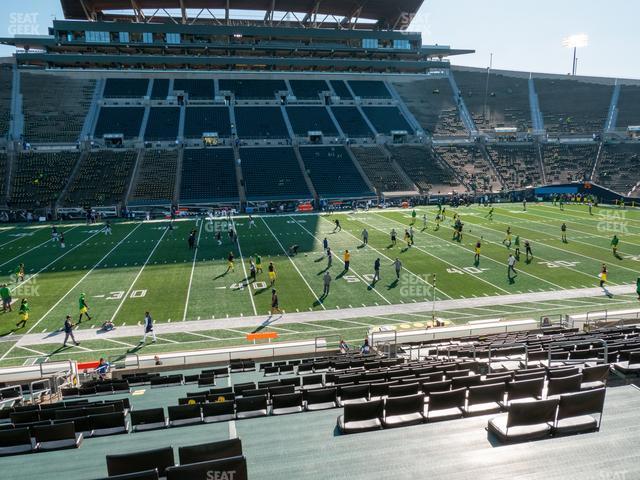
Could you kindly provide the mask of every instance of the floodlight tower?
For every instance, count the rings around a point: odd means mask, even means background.
[[[563,46],[567,48],[572,48],[573,50],[572,77],[576,75],[577,67],[577,48],[583,48],[588,46],[588,35],[584,34],[575,34],[567,37],[563,40]]]

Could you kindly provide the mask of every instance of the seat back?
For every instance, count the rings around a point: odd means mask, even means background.
[[[302,386],[323,384],[323,375],[321,374],[314,374],[310,375],[302,376],[301,380],[302,384]]]
[[[119,475],[157,469],[159,476],[165,476],[167,468],[175,465],[174,459],[174,455],[172,447],[164,447],[162,448],[123,454],[107,455],[106,458],[107,468],[109,476]]]
[[[256,388],[256,386],[254,382],[246,382],[248,383],[243,383],[234,385],[234,393],[237,395],[242,395],[245,390],[251,390]]]
[[[99,405],[101,406],[90,407],[86,407],[85,410],[85,414],[88,415],[96,415],[108,413],[111,413],[115,411],[115,409],[113,405]]]
[[[199,404],[189,405],[169,406],[167,410],[168,412],[168,417],[170,421],[191,419],[200,417],[201,413],[201,408]]]
[[[383,414],[383,406],[384,404],[382,400],[373,400],[362,403],[345,405],[344,410],[344,422],[371,420],[377,418],[381,419]]]
[[[246,460],[244,456],[238,456],[224,459],[208,461],[172,467],[167,469],[167,480],[203,480],[221,478],[233,478],[233,480],[247,480],[247,473]]]
[[[385,403],[385,416],[405,415],[414,413],[423,412],[424,408],[424,394],[420,393],[419,394],[397,397],[388,398]]]
[[[301,391],[297,393],[289,393],[278,395],[274,395],[272,398],[272,405],[273,409],[296,407],[302,407],[303,400]]]
[[[405,397],[405,396],[418,394],[420,391],[420,384],[416,383],[409,383],[407,384],[393,385],[388,387],[388,396],[391,397]]]
[[[447,391],[451,389],[452,384],[451,380],[444,380],[446,381],[430,382],[424,382],[421,386],[422,392],[430,397],[431,393]]]
[[[45,425],[35,426],[33,429],[34,436],[37,442],[49,442],[53,441],[75,439],[75,427],[73,422],[67,422],[69,423],[64,423],[49,425]]]
[[[111,476],[99,480],[159,480],[158,471],[155,469],[140,472],[133,473]]]
[[[471,386],[468,390],[468,404],[473,405],[494,402],[499,402],[503,401],[506,390],[506,385],[503,383],[496,383],[494,384]]]
[[[334,402],[334,404],[337,400],[337,392],[336,388],[321,388],[317,389],[307,390],[303,392],[303,396],[308,404],[316,404]]]
[[[109,413],[94,415],[89,416],[91,428],[93,430],[121,427],[126,427],[125,418],[121,412],[112,412],[114,413]]]
[[[0,448],[11,447],[20,445],[24,445],[31,444],[31,439],[30,432],[28,428],[14,428],[0,431]]]
[[[603,410],[605,398],[606,388],[600,388],[571,394],[561,395],[558,408],[558,420],[582,415],[597,414],[601,414]]]
[[[227,458],[231,457],[242,456],[242,441],[238,438],[231,439],[203,444],[189,446],[179,447],[178,451],[179,463],[182,465]]]
[[[348,400],[360,398],[369,398],[369,384],[360,384],[358,385],[344,386],[339,388],[339,395],[342,400]]]
[[[452,389],[455,389],[463,387],[469,387],[473,385],[479,385],[481,382],[481,375],[473,375],[469,376],[456,377],[452,378]]]
[[[278,385],[280,386],[276,386],[270,387],[268,389],[269,395],[272,397],[277,395],[290,394],[294,393],[295,389],[294,385]]]
[[[595,382],[599,381],[605,383],[606,383],[609,374],[610,368],[610,364],[603,364],[590,367],[586,367],[582,369],[582,383],[591,382]]]
[[[581,372],[578,367],[573,367],[569,368],[557,368],[549,369],[546,376],[550,379],[562,377],[566,377],[575,375]]]
[[[534,425],[544,423],[553,423],[555,420],[556,412],[559,400],[554,399],[548,400],[540,400],[529,402],[515,403],[510,406],[507,419],[507,428],[518,426]]]
[[[582,379],[582,374],[570,375],[572,376],[553,378],[549,379],[547,387],[547,396],[556,395],[567,393],[576,392],[580,391],[581,387]]]
[[[138,410],[134,410],[130,412],[131,423],[133,426],[145,424],[160,423],[165,422],[164,409],[162,408],[151,408],[153,409]]]
[[[28,410],[26,411],[17,411],[10,413],[10,418],[12,423],[16,424],[37,422],[41,420],[40,415],[40,410]]]
[[[464,405],[466,397],[466,388],[460,388],[460,389],[438,392],[434,392],[429,395],[429,410],[437,410],[458,407],[462,408]]]
[[[512,381],[507,384],[508,399],[511,400],[522,398],[541,396],[544,385],[544,379],[540,378],[541,379],[536,379],[517,381]]]
[[[227,415],[234,414],[234,401],[223,401],[219,402],[205,403],[202,407],[203,417],[213,417],[223,415]]]
[[[262,410],[267,410],[267,395],[260,395],[262,396],[244,397],[236,399],[236,409],[238,413],[243,412]]]

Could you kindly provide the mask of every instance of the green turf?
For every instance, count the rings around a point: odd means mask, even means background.
[[[16,329],[18,302],[13,313],[0,313],[0,336],[53,332],[61,327],[66,313],[77,319],[79,293],[86,293],[92,319],[83,321],[78,328],[96,329],[107,319],[119,326],[141,324],[146,310],[151,311],[157,323],[267,315],[272,295],[266,272],[268,263],[273,261],[277,271],[276,287],[282,308],[288,313],[402,304],[433,300],[432,275],[437,274],[437,300],[458,299],[597,286],[601,263],[608,264],[610,285],[635,283],[640,270],[640,210],[599,208],[591,216],[584,205],[566,205],[564,212],[549,204],[529,205],[525,213],[520,204],[497,205],[492,220],[487,217],[488,207],[447,208],[447,219],[435,229],[435,207],[417,207],[414,246],[406,247],[401,236],[411,222],[410,210],[374,210],[352,214],[258,217],[253,229],[242,216],[234,222],[240,238],[238,245],[228,241],[226,222],[177,221],[172,231],[162,222],[115,222],[112,236],[105,236],[100,226],[64,225],[66,250],[50,241],[49,225],[22,225],[0,229],[0,273],[13,289],[14,300],[28,296],[31,308],[29,323],[24,328]],[[32,347],[46,358],[95,358],[97,354],[120,355],[129,351],[150,353],[211,348],[245,344],[244,333],[253,331],[261,322],[254,327],[163,334],[160,326],[158,344],[138,347],[139,337],[84,342],[81,349],[60,350],[59,340]],[[579,299],[547,302],[542,305],[495,306],[440,312],[436,315],[460,323],[479,318],[536,318],[545,313],[560,313],[635,305],[633,296],[618,298]],[[372,325],[425,323],[431,316],[430,310],[417,315],[385,313],[375,318],[315,321],[273,325],[281,340],[310,339],[323,334],[344,334],[359,340]],[[535,256],[531,262],[519,261],[516,281],[510,284],[506,274],[506,260],[510,250],[502,243],[507,226],[523,241],[529,239]],[[12,342],[1,342],[0,364],[22,364],[38,354],[14,347]],[[322,276],[327,267],[321,244],[326,236],[335,255],[330,271],[333,278],[330,295],[321,303]],[[262,255],[264,273],[259,274],[256,282],[246,281],[248,256]],[[452,240],[452,213],[458,213],[464,223],[464,238],[460,243]],[[382,279],[374,286],[370,286],[375,258],[382,260]],[[19,285],[13,276],[20,261],[26,264],[27,281]],[[609,241],[615,232],[621,239],[619,257],[613,257]],[[198,238],[198,251],[188,250],[186,237],[193,228]],[[342,255],[347,248],[351,253],[350,272],[343,272]],[[392,262],[399,257],[405,269],[397,282]],[[474,264],[473,245],[482,240],[482,258]],[[569,243],[560,242],[560,224],[567,222]],[[226,258],[230,251],[236,256],[235,269],[228,272]],[[293,243],[299,245],[299,255],[288,258],[286,251]],[[399,233],[397,246],[390,245],[389,233],[393,227]],[[369,230],[369,246],[361,246],[362,229]],[[223,245],[218,245],[214,237],[216,228],[222,230]],[[340,219],[342,231],[334,233],[334,219]],[[423,230],[422,213],[428,215],[428,227]]]

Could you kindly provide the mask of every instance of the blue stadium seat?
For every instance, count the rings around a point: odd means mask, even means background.
[[[240,148],[241,163],[246,192],[248,200],[274,200],[297,199],[311,199],[312,196],[308,189],[293,148],[287,147],[255,148]]]
[[[238,201],[239,197],[233,150],[229,148],[210,148],[208,149],[185,149],[183,158],[180,199],[181,203],[202,203],[218,201]]]

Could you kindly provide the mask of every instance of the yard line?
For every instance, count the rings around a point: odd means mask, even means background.
[[[183,321],[187,320],[186,319],[192,285],[193,278],[197,259],[197,255],[199,246],[202,229],[205,222],[203,218],[200,225],[199,233],[197,238],[195,250],[193,258],[192,267],[190,274],[189,282],[186,297],[184,310],[183,317]]]
[[[414,245],[412,247],[425,254],[434,258],[439,261],[448,265],[454,268],[458,268],[458,266],[451,263],[430,253],[426,250]],[[487,284],[498,290],[510,295],[512,293],[502,288],[483,278],[471,273],[467,273],[471,276],[482,282]],[[359,221],[368,225],[384,233],[386,233],[381,229],[375,226],[361,220]],[[391,221],[404,226],[401,222],[385,217],[379,216],[383,219]],[[441,239],[430,234],[426,234],[440,240]],[[425,232],[420,232],[416,231],[416,233],[423,233]],[[379,214],[374,213],[375,216]],[[466,250],[464,247],[459,247],[462,248]]]
[[[561,212],[564,216],[586,220],[602,221],[607,219],[602,217],[602,212],[626,212],[629,210],[624,210],[612,208],[603,208],[595,214],[590,216],[580,215],[571,215],[569,212],[573,211],[575,214],[576,210],[565,210]],[[557,212],[558,208],[546,205],[534,205],[538,207],[549,209]],[[625,222],[629,221],[634,222],[640,222],[640,220],[625,217],[625,218],[619,220]],[[640,233],[629,232],[629,234],[636,236],[640,236]],[[630,225],[634,228],[640,228],[639,226],[635,225]],[[584,222],[579,224],[587,226]]]
[[[211,336],[196,332],[190,331],[189,332],[185,332],[191,335],[202,337],[212,340],[220,340],[219,338]]]
[[[547,247],[567,253],[565,254],[575,255],[589,259],[599,263],[607,263],[610,261],[595,258],[573,251],[565,250],[543,242],[537,241],[538,244],[547,246]],[[582,244],[591,247],[609,251],[609,249],[592,244],[573,239],[572,239],[570,243],[573,242]],[[615,267],[630,271],[634,273],[634,275],[638,271],[618,264],[614,264]],[[534,223],[542,225],[547,225],[542,222],[531,220],[530,223]],[[523,229],[531,231],[536,231],[530,228],[523,227]],[[507,215],[503,215],[511,218],[513,217]],[[506,225],[507,224],[503,222],[499,222],[502,223]]]
[[[306,285],[316,300],[317,304],[321,306],[323,310],[327,310],[325,307],[309,284],[306,279],[302,274],[295,263],[289,256],[287,252],[280,241],[276,236],[270,227],[264,219],[265,218],[261,216],[260,218],[267,228],[282,250],[285,255],[291,263]]]
[[[162,337],[158,335],[155,337],[159,340],[167,342],[174,344],[177,344],[182,342],[177,341]]]
[[[101,338],[101,340],[103,340],[111,342],[122,345],[128,347],[132,348],[136,346],[135,345],[124,342],[117,340],[109,338]]]
[[[589,273],[578,270],[572,267],[561,267],[563,268],[588,277],[593,280],[593,276]],[[500,234],[501,232],[498,230],[487,227],[484,225],[475,222],[472,224],[476,227]],[[537,260],[541,260],[545,262],[551,262],[553,261],[540,256],[536,256],[535,259]],[[501,244],[498,242],[485,239],[486,242],[500,246]],[[528,274],[536,278],[540,278],[530,273]],[[543,279],[539,279],[548,283],[552,283]],[[544,243],[535,241],[539,244],[544,245]]]
[[[169,230],[168,228],[165,228],[162,234],[151,251],[149,255],[143,264],[138,273],[129,287],[126,293],[119,304],[111,318],[111,322],[114,322],[115,318],[119,312],[132,290],[145,268],[151,258],[162,241],[164,237]]]
[[[404,266],[403,265],[403,270],[406,270],[408,273],[427,285],[431,288],[433,286],[427,282],[425,279],[415,273]],[[375,248],[370,246],[370,248],[389,261],[394,261],[382,252]],[[445,297],[449,299],[453,298],[445,292],[437,288],[436,287],[436,292],[441,293]],[[341,230],[345,233],[349,235],[355,239],[359,241],[357,237],[348,231],[346,230]],[[330,221],[323,217],[325,216],[320,215],[320,218],[328,222]],[[379,231],[385,233],[380,229],[376,227],[372,227]]]
[[[22,346],[18,348],[20,348],[34,353],[40,356],[47,356],[47,354],[24,346]]]
[[[319,239],[301,224],[291,216],[288,217],[293,221],[299,226],[314,239],[319,240]],[[393,304],[389,300],[378,291],[372,283],[369,283],[369,285],[374,292],[384,300],[388,304]],[[357,273],[355,269],[351,268],[350,267],[350,271],[357,277],[362,280],[365,285],[368,283],[362,276]],[[339,255],[335,255],[339,262],[344,265],[344,261],[340,257]]]
[[[115,250],[132,234],[143,224],[140,223],[134,228],[106,254],[65,294],[28,330],[25,334],[28,334],[35,329],[40,322],[41,322],[79,285]],[[0,359],[0,361],[4,359],[17,344],[17,343],[7,351]],[[95,235],[101,232],[98,230]]]
[[[450,242],[435,235],[430,234],[420,230],[415,233],[424,234],[444,242],[448,245],[451,244],[468,252],[473,252],[473,250],[457,243],[458,242]],[[521,269],[519,269],[518,272],[531,277],[555,287],[561,289],[565,289],[559,285],[541,278],[535,275]],[[497,264],[502,266],[506,266],[506,265],[486,255],[482,257]],[[384,217],[382,215],[373,213],[376,215],[378,215],[384,218],[393,221],[400,225],[404,225],[402,223],[396,220],[390,218]],[[511,294],[511,293],[485,280],[482,280],[486,282],[493,285],[504,292]],[[482,279],[481,278],[467,272],[470,276],[471,275],[478,279]],[[418,247],[414,247],[426,253],[426,251],[422,250]],[[488,242],[491,243],[497,243],[495,242]]]
[[[244,274],[246,279],[249,278],[247,273],[245,264],[240,243],[239,237],[237,233],[237,229],[235,224],[235,220],[231,216],[231,220],[234,231],[236,234],[236,240],[239,253]],[[257,315],[257,311],[255,303],[251,289],[251,285],[247,279],[247,290],[251,301],[254,315]]]
[[[0,263],[0,267],[2,267],[7,264],[14,261],[19,258],[34,250],[35,250],[46,244],[52,241],[51,237],[45,241],[39,244],[24,252],[19,254],[11,259],[1,264]],[[77,226],[72,228],[66,231],[69,232],[77,228]],[[87,240],[93,237],[95,234],[90,237]],[[76,247],[79,246],[78,244]],[[96,234],[98,233],[97,231]]]
[[[27,283],[34,279],[38,275],[49,268],[52,265],[91,239],[95,236],[101,232],[98,231],[85,239],[78,244],[71,248],[67,250],[61,255],[57,257],[52,261],[33,275],[30,276],[22,282],[18,284],[14,287],[9,290],[12,292]],[[30,331],[26,333],[28,333],[32,330],[28,330]]]
[[[0,244],[0,248],[19,240],[25,238],[25,236],[17,235],[16,238],[2,244]],[[34,234],[37,233],[38,233],[39,230],[42,230],[46,227],[38,227],[40,228],[36,228]],[[11,229],[9,230],[15,230],[15,228]]]

